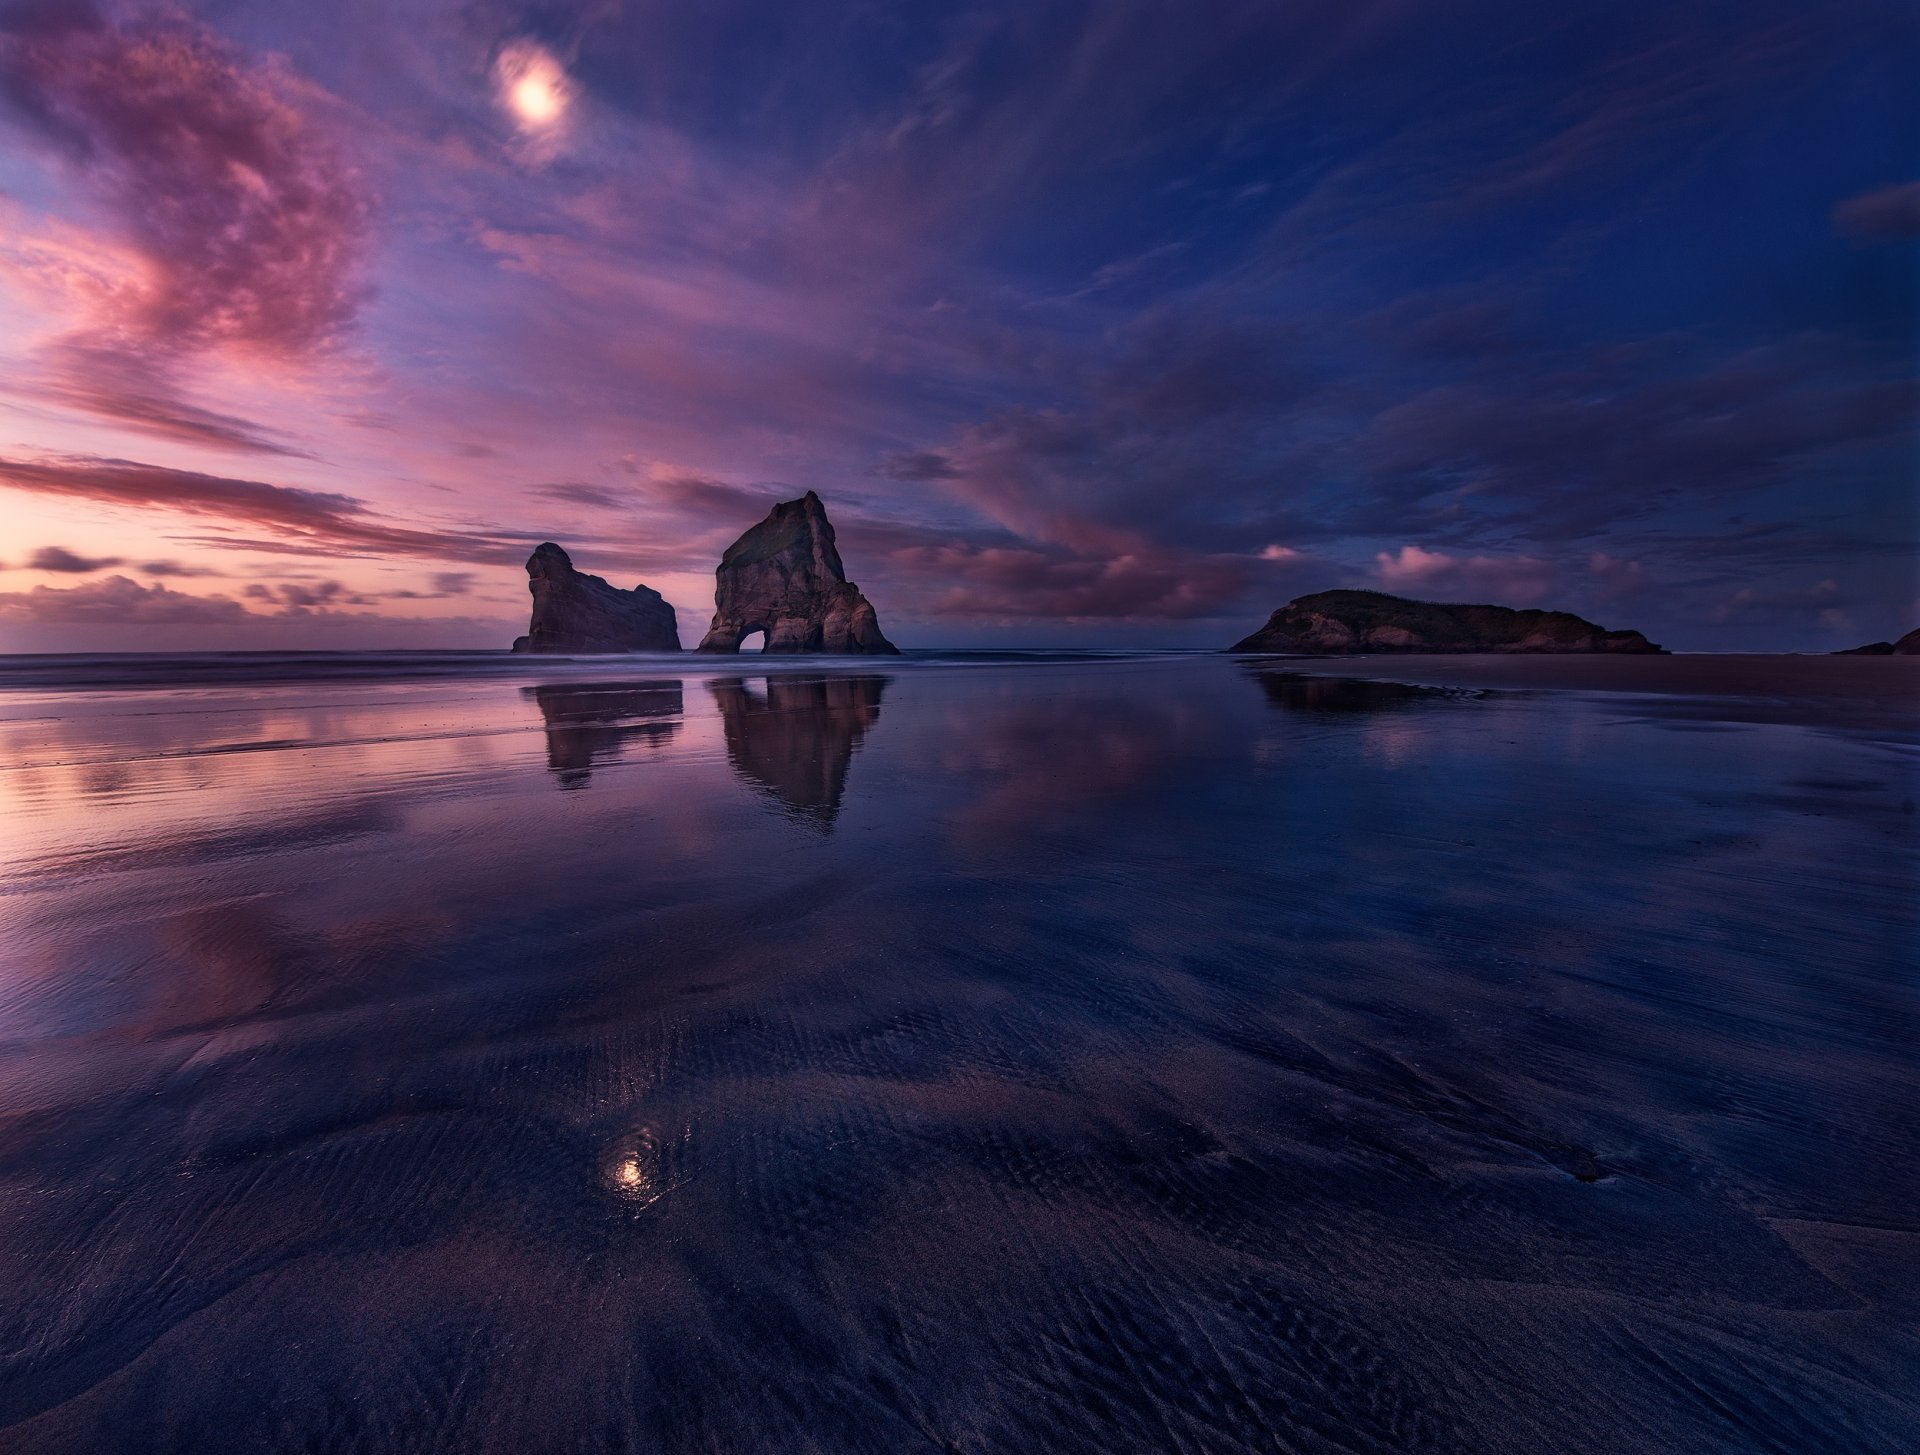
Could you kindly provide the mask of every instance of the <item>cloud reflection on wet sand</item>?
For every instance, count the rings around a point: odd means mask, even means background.
[[[1906,1449],[1916,1426],[1913,996],[1904,972],[1915,855],[1903,751],[1882,738],[1751,724],[1711,733],[1551,695],[1354,694],[1203,659],[894,672],[788,685],[601,675],[523,697],[517,681],[6,697],[0,727],[5,809],[0,839],[0,1276],[0,1442],[24,1452],[364,1443],[384,1448],[1476,1450]]]

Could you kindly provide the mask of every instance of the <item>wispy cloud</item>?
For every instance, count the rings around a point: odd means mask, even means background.
[[[1841,233],[1872,241],[1910,240],[1920,236],[1920,180],[1891,185],[1845,199],[1835,206],[1834,225]]]
[[[125,265],[116,276],[77,278],[67,300],[74,326],[39,360],[41,377],[14,386],[143,432],[171,439],[242,451],[291,452],[270,430],[194,404],[183,395],[184,368],[197,356],[217,351],[275,363],[299,359],[335,341],[350,324],[367,291],[360,275],[370,203],[366,188],[323,129],[295,103],[304,88],[277,63],[252,64],[201,24],[162,10],[120,20],[85,4],[19,7],[0,28],[0,88],[18,115],[105,213]]]
[[[632,507],[635,498],[632,490],[623,490],[582,482],[565,482],[536,487],[534,494],[564,503],[599,510],[617,510]]]
[[[524,556],[526,537],[483,531],[426,530],[394,524],[351,496],[206,474],[117,459],[72,457],[33,461],[0,458],[0,485],[38,494],[200,516],[271,531],[280,539],[268,543],[288,550],[323,555],[381,555],[505,564]]]

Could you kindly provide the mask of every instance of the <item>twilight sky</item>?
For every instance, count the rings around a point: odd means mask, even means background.
[[[504,645],[524,627],[528,549],[554,538],[587,570],[662,590],[698,640],[720,550],[778,499],[820,491],[850,569],[901,644],[1226,644],[1294,594],[1337,586],[1571,609],[1688,649],[1828,649],[1916,626],[1916,263],[1920,226],[1920,13],[1906,0],[1587,3],[1372,0],[922,4],[693,0],[102,4],[0,6],[0,650]]]

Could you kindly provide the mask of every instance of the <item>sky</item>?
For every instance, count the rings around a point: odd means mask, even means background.
[[[530,547],[557,540],[582,569],[665,593],[689,642],[705,628],[719,552],[777,501],[818,490],[850,570],[899,644],[1225,646],[1295,595],[1337,587],[1571,610],[1685,650],[1829,650],[1916,626],[1916,306],[1920,269],[1920,10],[1903,0],[1587,3],[1371,0],[924,4],[685,0],[120,4],[0,4],[0,651],[505,646],[525,625]]]

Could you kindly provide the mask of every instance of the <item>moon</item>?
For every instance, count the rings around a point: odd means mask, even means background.
[[[548,77],[530,73],[514,84],[510,93],[510,104],[519,117],[529,125],[538,127],[547,125],[558,119],[564,109],[564,99]]]
[[[571,97],[571,86],[564,68],[553,55],[535,42],[521,41],[505,47],[496,63],[496,74],[505,105],[525,132],[545,132],[557,127],[564,119]]]

